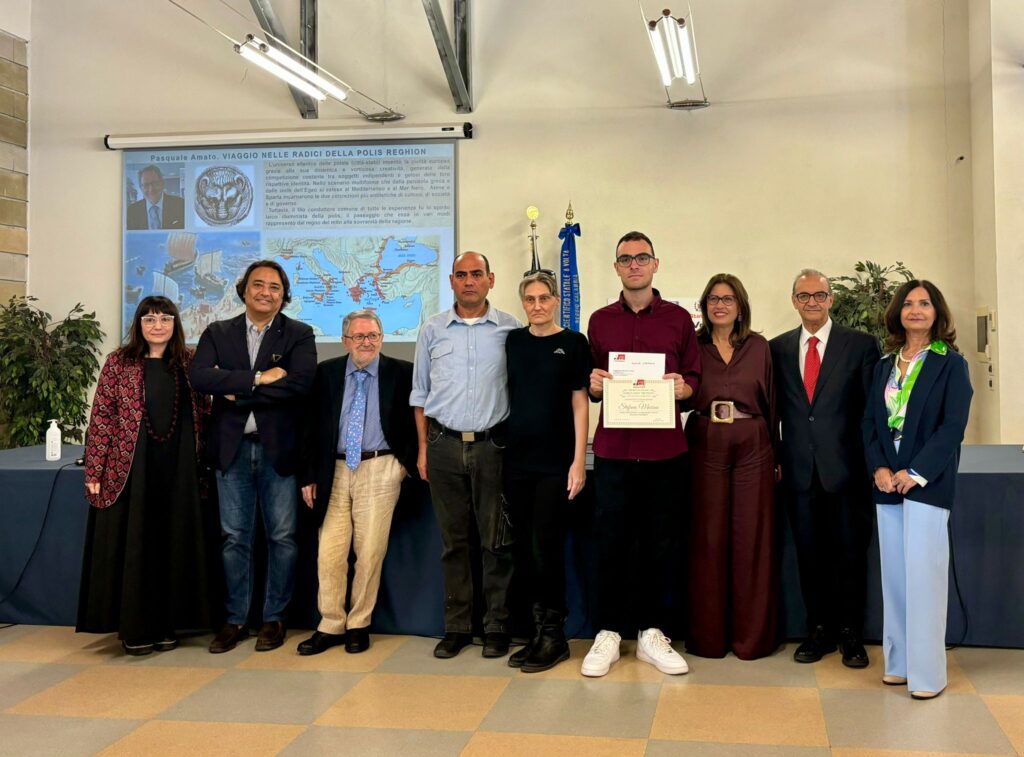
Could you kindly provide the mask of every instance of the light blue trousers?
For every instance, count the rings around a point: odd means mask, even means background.
[[[947,614],[949,548],[947,527],[949,510],[904,498],[903,505],[876,504],[880,548],[883,603],[883,645],[886,675],[907,677],[909,691],[941,692],[947,685],[945,638]]]

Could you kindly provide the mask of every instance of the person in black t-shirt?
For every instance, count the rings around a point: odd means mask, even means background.
[[[585,335],[562,328],[554,321],[559,302],[557,282],[548,272],[537,272],[524,277],[518,290],[530,326],[510,331],[506,343],[510,411],[508,419],[508,445],[505,455],[507,493],[516,519],[518,550],[516,566],[534,600],[535,634],[527,645],[509,658],[509,665],[530,673],[547,670],[570,656],[564,632],[566,611],[564,557],[568,518],[568,503],[582,490],[585,480],[585,461],[589,416],[587,390],[592,358]]]

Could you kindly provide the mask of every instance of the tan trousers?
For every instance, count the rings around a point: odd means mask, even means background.
[[[319,535],[318,570],[319,585],[318,607],[322,617],[318,630],[324,633],[341,634],[348,628],[364,628],[369,626],[379,587],[383,560],[386,554],[392,517],[404,475],[402,466],[393,454],[362,461],[355,472],[350,471],[342,459],[336,462],[332,491]],[[355,549],[356,558],[350,612],[346,613],[345,604],[349,564],[349,550]]]

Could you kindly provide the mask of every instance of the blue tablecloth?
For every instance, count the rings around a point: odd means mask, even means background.
[[[42,446],[0,452],[0,622],[74,625],[87,509],[83,493],[84,473],[72,464],[81,449],[65,445],[61,463],[45,463]],[[978,444],[963,449],[956,507],[951,518],[956,574],[970,620],[965,644],[1024,648],[1024,529],[1024,454],[1019,446]],[[396,511],[373,627],[376,632],[436,635],[443,631],[442,607],[443,593],[440,565],[441,541],[425,486],[408,486]],[[595,630],[591,622],[594,558],[590,534],[592,493],[589,485],[574,507],[567,549],[569,616],[568,631],[577,636],[591,636]],[[300,553],[295,595],[290,613],[292,626],[311,627],[315,622],[316,571],[315,562],[316,533],[306,516],[299,533]],[[783,526],[781,602],[784,634],[791,639],[804,635],[804,618],[790,530]],[[877,542],[873,541],[870,552],[865,637],[878,640],[882,631]],[[964,631],[964,618],[951,580],[948,641],[959,641]],[[665,629],[678,635],[682,628]]]

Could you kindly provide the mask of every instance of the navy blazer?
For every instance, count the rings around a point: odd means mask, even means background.
[[[184,229],[184,201],[182,197],[164,193],[163,198],[163,211],[161,220],[163,229]],[[126,226],[128,230],[148,230],[148,209],[147,200],[143,199],[132,203],[128,206],[126,214]]]
[[[200,338],[190,372],[193,387],[200,392],[214,395],[207,448],[217,470],[226,470],[234,459],[242,440],[245,424],[250,412],[254,413],[264,453],[277,473],[285,477],[296,472],[300,425],[306,396],[312,388],[317,362],[314,332],[310,326],[279,313],[272,322],[261,343],[254,368],[250,366],[246,335],[246,318],[244,313],[232,319],[211,323]],[[273,383],[254,387],[255,373],[274,367],[284,368],[288,376]],[[227,400],[224,395],[235,395],[235,401]]]
[[[339,430],[345,387],[345,375],[349,355],[324,361],[318,366],[309,405],[302,450],[302,464],[299,475],[299,485],[317,484],[317,495],[314,501],[314,514],[318,523],[322,523],[331,494],[335,469]],[[408,401],[412,386],[413,364],[407,361],[389,357],[381,354],[378,377],[379,412],[382,430],[388,446],[411,476],[417,476],[418,440],[413,410]]]
[[[953,505],[961,445],[967,424],[973,392],[966,360],[951,348],[946,355],[928,352],[909,398],[899,452],[897,453],[888,424],[888,412],[884,399],[884,390],[893,369],[894,355],[886,356],[877,364],[863,424],[865,451],[870,472],[885,467],[895,472],[905,469],[912,469],[927,481],[927,486],[912,488],[906,497],[916,501],[948,509]],[[877,504],[901,504],[905,496],[898,493],[884,493],[874,488],[873,495]]]
[[[777,459],[781,466],[783,483],[793,491],[810,490],[815,469],[825,492],[838,492],[851,485],[861,486],[867,496],[867,473],[862,451],[861,428],[866,397],[871,383],[872,372],[880,354],[877,340],[869,334],[833,323],[822,362],[813,402],[808,401],[799,366],[800,327],[773,338],[770,343],[775,381],[777,412],[781,420],[781,436]]]

